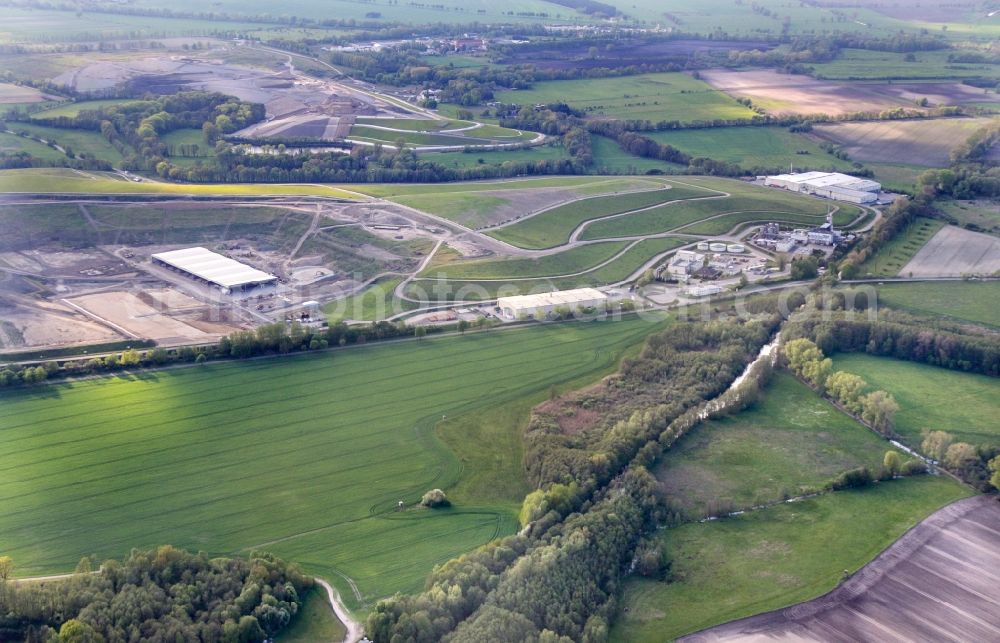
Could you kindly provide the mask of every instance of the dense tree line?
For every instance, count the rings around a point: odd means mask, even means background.
[[[956,441],[949,432],[937,430],[924,430],[921,451],[942,466],[981,492],[987,492],[1000,489],[1000,443],[974,445],[964,442]]]
[[[380,321],[367,325],[351,326],[341,323],[322,328],[307,327],[295,322],[287,324],[281,322],[263,325],[253,330],[235,331],[221,340],[217,346],[166,348],[131,348],[102,357],[80,358],[68,358],[62,361],[48,361],[41,364],[9,364],[0,368],[0,388],[37,384],[56,379],[116,372],[131,368],[160,367],[172,364],[201,363],[215,359],[244,358],[320,350],[335,346],[343,346],[403,337],[412,337],[421,329],[426,336],[427,329]],[[446,327],[431,327],[430,332],[442,332]]]
[[[640,356],[625,361],[619,373],[605,380],[599,387],[536,407],[529,424],[525,457],[530,480],[539,489],[526,497],[522,514],[525,530],[442,565],[431,574],[422,593],[410,596],[400,595],[378,603],[368,619],[367,634],[378,641],[604,641],[622,578],[627,573],[644,534],[666,516],[653,478],[647,470],[659,454],[699,420],[699,408],[709,399],[725,390],[777,327],[780,317],[768,312],[761,321],[681,323],[650,337]],[[590,425],[565,431],[559,421],[579,413],[596,419]],[[731,404],[741,404],[743,395],[734,395]]]
[[[50,127],[68,129],[80,129],[98,132],[125,157],[122,165],[126,169],[140,171],[155,171],[162,176],[171,177],[173,169],[168,160],[168,149],[159,136],[175,130],[189,128],[202,129],[207,143],[214,143],[223,134],[237,130],[264,119],[264,105],[245,102],[219,93],[201,92],[183,92],[159,97],[146,96],[140,100],[81,111],[77,116],[36,116],[30,122]]]
[[[193,554],[164,545],[152,551],[133,550],[123,561],[106,560],[94,574],[91,560],[84,558],[73,577],[63,580],[23,584],[0,579],[0,639],[56,643],[114,641],[192,641],[208,643],[262,642],[273,637],[284,629],[302,606],[300,597],[314,582],[297,568],[267,553],[252,553],[249,558],[210,558],[204,553]]]
[[[945,368],[1000,377],[1000,340],[989,334],[978,335],[958,332],[958,328],[944,329],[938,322],[882,308],[877,319],[856,319],[856,315],[833,311],[819,311],[797,318],[785,328],[788,339],[803,337],[812,339],[825,355],[837,352],[864,352],[869,354],[928,364]],[[847,305],[863,309],[874,303],[862,295]]]

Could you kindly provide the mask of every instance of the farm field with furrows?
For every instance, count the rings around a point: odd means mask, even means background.
[[[621,605],[626,606],[612,628],[610,640],[623,643],[664,641],[738,618],[792,605],[821,595],[837,586],[845,570],[853,572],[863,566],[918,522],[946,504],[969,495],[971,491],[946,477],[921,476],[880,483],[866,489],[835,492],[793,503],[784,503],[735,517],[700,523],[690,523],[660,531],[660,542],[672,563],[668,582],[633,577],[626,581]]]
[[[854,159],[867,162],[897,162],[904,159],[907,163],[931,167],[945,167],[949,164],[951,151],[962,143],[978,130],[987,126],[993,121],[983,118],[951,118],[943,119],[882,122],[844,123],[828,125],[818,125],[813,128],[814,135],[839,146]]]
[[[989,376],[950,370],[929,365],[861,354],[851,353],[833,355],[834,370],[844,370],[861,376],[874,388],[888,391],[895,397],[901,408],[895,417],[895,431],[903,436],[909,446],[919,448],[924,430],[945,431],[955,436],[956,441],[964,441],[974,445],[987,444],[996,439],[1000,432],[996,419],[1000,411],[1000,380]]]
[[[531,249],[543,249],[565,244],[574,230],[586,221],[652,207],[669,202],[717,196],[724,196],[720,193],[680,183],[673,183],[666,189],[605,196],[575,201],[543,211],[523,221],[490,231],[490,236],[522,248]]]
[[[778,373],[764,390],[763,399],[750,409],[736,415],[704,423],[665,453],[656,470],[665,496],[672,506],[693,519],[777,501],[815,491],[843,471],[862,466],[875,470],[881,465],[884,452],[893,449],[887,442],[842,413],[788,373]]]
[[[849,170],[854,169],[851,162],[839,159],[821,149],[815,141],[805,135],[791,132],[786,127],[733,127],[696,130],[679,130],[653,133],[648,136],[661,143],[668,144],[694,157],[704,157],[735,164],[745,168],[763,168],[787,170],[789,164],[794,164],[796,171],[806,171],[803,168]]]
[[[463,475],[450,446],[434,437],[435,424],[445,415],[455,417],[533,396],[573,381],[582,384],[614,367],[622,352],[654,329],[648,321],[637,320],[554,326],[346,350],[321,355],[182,369],[56,385],[43,390],[3,393],[0,419],[5,427],[0,467],[3,530],[0,547],[18,560],[19,575],[71,570],[81,555],[119,556],[130,549],[163,543],[221,554],[245,553],[261,547],[304,563],[309,571],[328,577],[355,608],[359,606],[338,572],[356,580],[364,603],[396,591],[415,591],[433,565],[514,529],[513,514],[524,492],[519,484],[514,492],[458,497],[454,509],[436,512],[414,508],[396,512],[398,499],[412,506],[429,487],[453,487]],[[454,449],[474,459],[485,457],[492,446],[464,441]],[[492,489],[509,490],[522,473],[514,462]],[[532,367],[522,365],[525,354],[532,354]],[[515,432],[520,420],[502,430]]]
[[[996,302],[1000,300],[1000,282],[995,281],[983,282],[947,282],[897,283],[886,283],[878,287],[878,304],[882,306],[923,314],[938,315],[949,319],[962,320],[989,326],[1000,326],[1000,320],[996,313]]]
[[[528,106],[563,101],[591,116],[658,121],[663,120],[676,120],[686,122],[722,119],[752,118],[756,113],[703,82],[683,73],[660,73],[630,76],[581,80],[537,81],[531,89],[496,92],[498,101]]]

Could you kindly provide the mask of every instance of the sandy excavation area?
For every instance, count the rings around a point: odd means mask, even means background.
[[[16,352],[34,348],[45,348],[114,341],[125,339],[125,337],[104,325],[98,323],[70,307],[55,303],[46,303],[42,305],[26,306],[4,301],[0,303],[0,351]]]
[[[206,343],[216,341],[233,329],[221,321],[204,323],[197,321],[190,322],[177,314],[190,313],[203,308],[202,303],[178,292],[161,289],[140,293],[121,291],[112,291],[79,296],[64,301],[68,305],[128,337],[154,340],[161,345],[178,345],[190,343]]]
[[[949,225],[941,229],[900,271],[900,276],[909,277],[959,277],[965,275],[987,276],[1000,272],[1000,239],[992,236]]]
[[[1000,505],[994,497],[979,495],[949,505],[921,523],[838,588],[823,597],[785,609],[735,621],[684,637],[678,641],[703,643],[722,641],[852,643],[856,641],[1000,641]]]

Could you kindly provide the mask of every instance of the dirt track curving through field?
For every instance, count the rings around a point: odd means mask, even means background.
[[[315,581],[325,590],[330,604],[338,619],[343,623],[347,630],[347,632],[343,640],[346,643],[354,643],[362,638],[363,632],[363,628],[361,624],[353,618],[343,603],[339,594],[328,582],[316,576]]]
[[[822,597],[783,609],[735,621],[683,637],[679,641],[698,643],[722,641],[814,641],[833,642],[876,641],[1000,641],[1000,503],[995,496],[980,495],[953,503],[924,520],[836,589]]]

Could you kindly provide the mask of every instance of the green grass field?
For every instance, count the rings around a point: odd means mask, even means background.
[[[85,154],[118,165],[123,159],[122,155],[105,139],[99,133],[85,130],[67,129],[40,126],[35,124],[18,122],[11,129],[16,132],[25,131],[50,142],[54,142],[76,155]]]
[[[578,246],[565,251],[533,259],[477,260],[446,265],[426,270],[420,276],[457,280],[476,280],[562,276],[586,270],[611,259],[627,246],[627,242],[605,242]]]
[[[672,562],[672,583],[635,578],[626,581],[622,604],[628,608],[614,623],[610,640],[623,643],[663,641],[731,620],[787,606],[822,595],[836,586],[844,570],[856,571],[920,520],[948,503],[969,495],[968,490],[946,477],[921,477],[892,480],[861,491],[844,491],[712,522],[688,524],[661,532],[661,540]]]
[[[669,202],[709,196],[717,193],[686,185],[676,184],[665,190],[654,190],[596,197],[572,202],[546,210],[525,220],[512,225],[490,231],[490,236],[522,248],[543,249],[561,245],[569,241],[570,235],[580,224],[593,219],[620,214]]]
[[[595,172],[606,174],[641,174],[651,171],[669,174],[673,174],[683,170],[685,166],[660,160],[638,157],[627,153],[613,140],[604,136],[592,135],[592,151]]]
[[[456,439],[470,469],[495,465],[494,442],[478,444],[468,437],[446,433],[436,440],[434,427],[442,417],[457,418],[546,393],[552,385],[581,386],[614,368],[621,353],[659,325],[633,319],[615,323],[566,324],[367,347],[318,355],[151,372],[5,393],[0,404],[0,444],[1,550],[15,559],[19,575],[71,570],[81,555],[120,556],[131,548],[167,543],[220,555],[266,548],[335,583],[352,607],[359,607],[338,572],[357,581],[365,603],[393,592],[417,590],[433,565],[514,529],[524,483],[507,493],[522,474],[518,461],[502,467],[500,484],[476,486],[488,495],[462,494],[462,502],[449,511],[394,510],[399,498],[413,504],[428,487],[450,488],[462,480],[464,470],[448,446]],[[518,435],[520,415],[516,424],[491,429]],[[522,365],[525,353],[533,356],[531,367]]]
[[[170,194],[193,195],[311,195],[347,199],[357,199],[357,194],[339,187],[315,184],[177,184],[146,180],[139,182],[127,181],[116,175],[102,172],[87,172],[58,169],[20,169],[0,171],[0,192],[23,193],[58,193],[63,192],[109,194]]]
[[[404,277],[387,277],[376,282],[362,292],[345,299],[328,303],[323,307],[323,311],[331,323],[344,320],[371,321],[379,320],[412,309],[416,306],[411,302],[399,299],[393,296],[394,291]]]
[[[949,319],[967,321],[1000,328],[1000,319],[997,315],[997,303],[1000,299],[1000,282],[971,282],[960,282],[887,283],[878,287],[878,305],[910,311],[920,314],[938,315]]]
[[[278,635],[276,641],[280,643],[315,643],[319,641],[338,641],[343,640],[347,633],[346,627],[338,620],[329,603],[326,593],[322,588],[317,586],[302,597],[304,601],[301,611],[294,617],[287,629]]]
[[[655,234],[682,228],[684,233],[711,235],[724,234],[743,221],[774,220],[805,224],[820,224],[825,216],[830,203],[783,192],[751,186],[737,182],[706,181],[694,178],[693,184],[731,194],[727,198],[684,201],[614,219],[592,223],[581,234],[580,239],[597,239]],[[840,208],[834,216],[835,223],[842,227],[854,220],[861,211],[854,206],[840,203]]]
[[[51,160],[66,159],[65,155],[59,151],[37,141],[14,134],[10,134],[5,132],[0,132],[0,153],[9,154],[21,152],[26,152],[34,157],[47,160]]]
[[[613,261],[602,266],[572,277],[556,278],[543,277],[513,280],[478,277],[487,281],[478,281],[474,278],[436,279],[440,271],[430,270],[424,272],[428,277],[416,280],[408,290],[408,295],[430,302],[438,301],[437,293],[455,294],[464,293],[458,300],[481,300],[512,295],[608,285],[623,282],[654,257],[685,244],[687,240],[665,237],[644,239],[632,246]],[[489,268],[499,274],[505,267],[501,261]],[[461,270],[461,264],[455,264],[457,269]]]
[[[172,161],[177,164],[192,164],[198,160],[204,160],[214,158],[214,145],[206,143],[202,131],[198,129],[186,128],[167,133],[160,137],[161,141],[167,145],[172,152],[170,156]],[[188,153],[182,154],[181,146],[187,146],[183,151]],[[195,155],[190,153],[195,150],[194,146],[198,146]]]
[[[1000,65],[957,63],[948,63],[948,55],[954,52],[948,50],[915,52],[915,61],[906,61],[904,53],[887,52],[858,49],[844,49],[832,62],[811,64],[817,76],[830,79],[943,79],[947,80],[971,77],[1000,78]]]
[[[783,168],[786,172],[790,163],[794,163],[798,171],[809,169],[828,169],[832,167],[841,170],[853,170],[852,162],[841,160],[821,149],[817,143],[804,135],[793,133],[782,127],[735,127],[693,130],[681,130],[652,133],[649,137],[659,142],[668,144],[695,157],[704,157],[736,164],[746,168]]]
[[[98,109],[106,107],[124,104],[128,103],[143,102],[132,99],[107,99],[103,100],[98,100],[71,102],[64,103],[56,105],[49,109],[32,114],[32,118],[77,117],[81,111]]]
[[[553,177],[504,179],[500,180],[452,183],[366,184],[356,186],[358,191],[364,194],[396,200],[396,197],[432,194],[444,196],[472,191],[485,192],[516,190],[528,188],[557,187],[577,187],[626,180],[625,178],[584,176],[556,176]]]
[[[926,171],[925,167],[907,164],[869,163],[868,167],[874,172],[874,179],[882,183],[885,189],[913,195],[917,179],[922,172]]]
[[[935,202],[934,206],[959,225],[995,235],[1000,235],[1000,201],[984,199],[982,200],[942,200]]]
[[[859,275],[879,277],[891,277],[899,275],[900,271],[927,242],[946,224],[942,221],[923,217],[919,217],[901,233],[894,238],[867,261],[860,266]]]
[[[465,168],[483,165],[494,165],[506,162],[526,162],[569,159],[569,155],[561,145],[542,145],[522,149],[498,150],[477,150],[469,152],[428,152],[419,154],[421,159],[443,165],[452,168]]]
[[[694,519],[730,508],[741,509],[814,491],[842,472],[859,466],[880,467],[885,450],[894,450],[887,442],[836,409],[786,372],[778,372],[765,390],[762,400],[749,410],[733,416],[707,422],[686,436],[665,454],[655,471],[666,498]]]
[[[919,448],[924,430],[943,430],[953,434],[957,441],[965,441],[975,445],[1000,443],[1000,427],[996,420],[1000,412],[1000,379],[981,375],[949,370],[929,365],[855,353],[834,355],[834,369],[847,371],[862,376],[873,388],[887,390],[895,397],[901,409],[895,416],[895,431],[903,436],[908,445]]]
[[[358,186],[362,192],[386,197],[395,202],[442,217],[472,228],[480,228],[498,224],[506,217],[522,216],[576,198],[620,192],[647,191],[662,187],[665,182],[657,177],[563,177],[536,179],[515,179],[496,182],[473,182],[431,185],[413,184],[408,189],[404,186],[393,188],[389,186]]]
[[[591,115],[626,119],[694,121],[701,120],[751,118],[756,114],[724,93],[713,89],[705,83],[682,73],[656,73],[619,77],[536,82],[532,89],[496,92],[496,101],[530,106],[539,103],[564,102]]]
[[[491,125],[484,125],[479,128],[451,133],[447,132],[437,132],[437,127],[430,131],[416,131],[408,129],[398,131],[384,129],[367,125],[354,125],[349,135],[351,139],[374,142],[381,142],[388,145],[396,145],[398,141],[403,141],[406,146],[487,146],[531,141],[538,136],[535,132],[520,132]],[[433,124],[437,121],[427,121]]]

